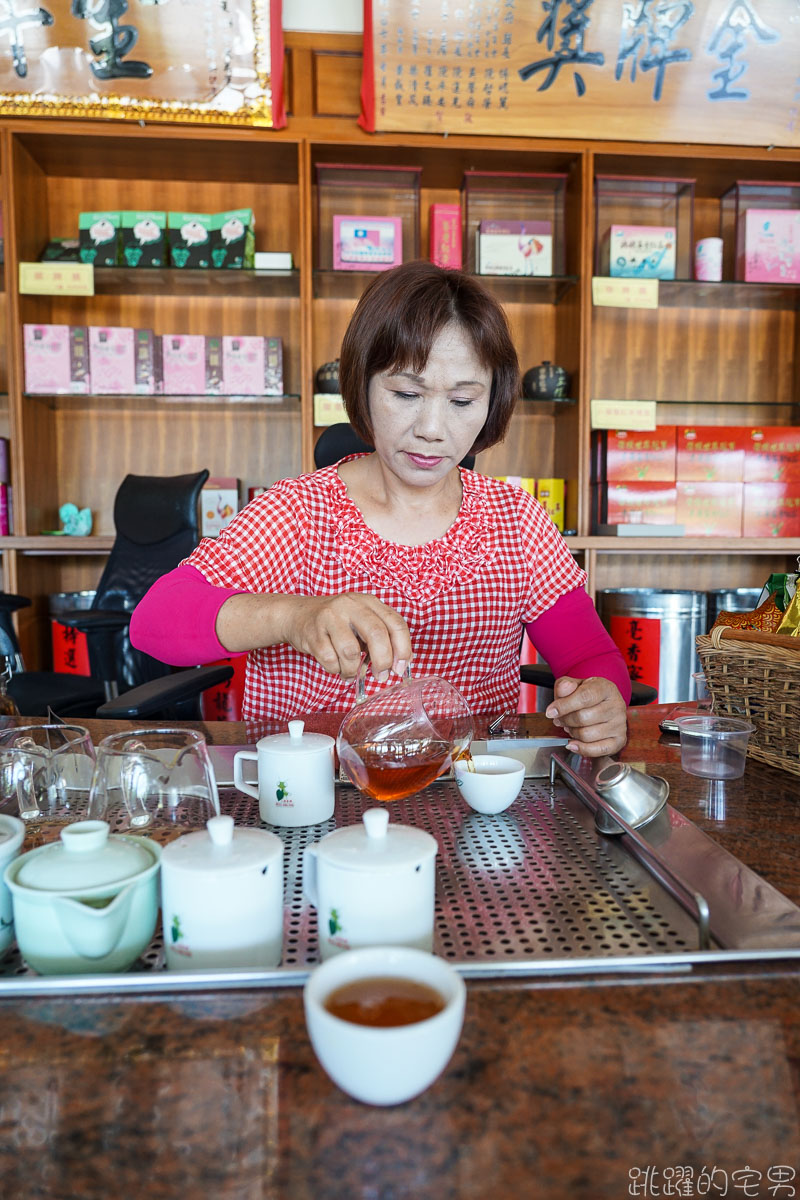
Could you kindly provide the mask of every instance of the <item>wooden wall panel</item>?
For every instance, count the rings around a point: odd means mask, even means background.
[[[313,86],[313,110],[316,117],[328,117],[357,118],[360,111],[360,95],[362,54],[356,51],[315,50],[312,56]]]

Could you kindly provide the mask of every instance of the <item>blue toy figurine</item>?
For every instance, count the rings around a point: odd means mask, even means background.
[[[87,508],[78,509],[74,503],[65,503],[59,507],[59,516],[63,526],[63,533],[72,536],[88,536],[92,529],[92,514],[91,509]]]

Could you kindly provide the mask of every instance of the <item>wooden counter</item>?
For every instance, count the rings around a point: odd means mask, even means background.
[[[602,977],[470,982],[463,1038],[446,1072],[426,1093],[405,1105],[384,1110],[363,1106],[340,1093],[318,1066],[305,1033],[300,992],[295,988],[149,997],[0,1000],[0,1195],[3,1199],[41,1197],[252,1200],[286,1196],[300,1200],[428,1200],[527,1197],[615,1200],[631,1195],[791,1197],[800,1193],[800,967],[781,962],[767,966],[723,966],[631,979]],[[716,785],[681,773],[677,745],[658,737],[658,708],[630,710],[631,739],[624,758],[655,765],[671,784],[670,803],[799,904],[800,866],[797,850],[800,779],[750,762],[743,780]],[[207,726],[210,739],[237,744],[247,739],[241,726]],[[528,732],[551,732],[550,722],[530,716]],[[314,727],[331,729],[331,718],[320,718]]]

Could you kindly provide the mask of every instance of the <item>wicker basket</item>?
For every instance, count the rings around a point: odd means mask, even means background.
[[[800,776],[800,638],[717,626],[710,634],[696,637],[696,646],[712,698],[714,713],[748,718],[755,727],[748,745],[748,756]]]

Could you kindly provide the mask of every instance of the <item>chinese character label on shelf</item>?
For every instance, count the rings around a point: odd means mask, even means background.
[[[659,279],[634,279],[593,276],[592,281],[592,298],[595,306],[642,308],[659,308]]]

